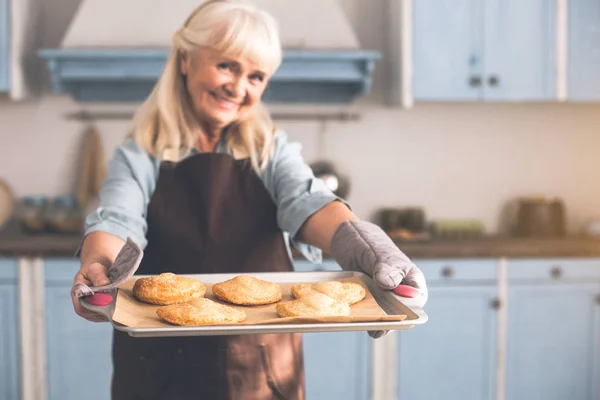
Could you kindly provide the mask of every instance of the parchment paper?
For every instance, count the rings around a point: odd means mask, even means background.
[[[342,317],[319,317],[315,318],[297,317],[281,318],[277,315],[275,306],[277,303],[261,306],[240,306],[218,300],[212,293],[212,284],[203,282],[206,287],[206,298],[232,307],[244,309],[248,319],[236,325],[280,324],[288,323],[350,322],[403,321],[407,315],[388,315],[377,303],[361,277],[337,279],[342,282],[348,281],[358,283],[366,289],[366,296],[362,301],[351,306],[351,315]],[[141,302],[132,295],[132,288],[137,278],[133,277],[119,287],[113,317],[114,321],[129,327],[139,328],[174,326],[158,318],[156,311],[160,306],[152,305]],[[295,300],[291,294],[291,288],[293,284],[305,282],[296,282],[294,283],[280,283],[283,296],[281,302]]]

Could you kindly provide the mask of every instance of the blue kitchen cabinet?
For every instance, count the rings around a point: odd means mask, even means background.
[[[8,91],[9,87],[9,74],[10,66],[9,62],[10,48],[10,30],[9,17],[10,13],[9,4],[9,0],[0,0],[0,92]]]
[[[555,97],[555,2],[544,0],[532,0],[524,2],[519,0],[466,0],[452,1],[419,0],[414,2],[413,77],[414,96],[417,101],[531,101],[550,100]]]
[[[370,348],[372,340],[366,332],[325,332],[321,333],[309,333],[303,334],[305,371],[306,379],[306,399],[347,400],[364,400],[370,397],[371,352]]]
[[[479,81],[483,73],[483,64],[478,60],[483,50],[480,33],[483,2],[477,0],[420,0],[413,3],[414,32],[413,55],[414,59],[413,78],[414,99],[428,101],[458,101],[463,100],[472,101],[481,100],[483,95],[482,86]]]
[[[110,384],[112,372],[111,352],[112,338],[112,329],[110,324],[89,322],[75,314],[70,297],[70,290],[74,276],[79,267],[79,262],[69,259],[45,260],[45,291],[47,350],[48,392],[48,400],[72,400],[84,398],[91,400],[104,400],[110,398]]]
[[[583,399],[595,400],[600,398],[600,260],[509,260],[509,286],[506,399],[546,400]]]
[[[569,6],[568,33],[568,99],[572,101],[600,101],[600,3],[596,0],[578,0],[568,2]]]
[[[497,311],[498,307],[496,277],[497,261],[487,260],[464,260],[414,261],[423,271],[428,281],[429,298],[424,310],[429,318],[427,323],[415,329],[397,332],[397,399],[418,400],[442,399],[447,400],[474,400],[495,399],[495,372],[497,341]]]
[[[371,382],[371,339],[366,332],[322,332],[303,334],[307,399],[350,400],[363,400],[370,398]],[[328,260],[320,265],[315,265],[303,260],[294,261],[296,271],[308,272],[318,270],[334,271],[341,269],[334,261]]]
[[[554,100],[556,96],[556,22],[556,1],[540,0],[485,0],[484,37],[484,52],[483,57],[485,68],[484,84],[486,101],[527,101]]]
[[[1,258],[0,263],[0,373],[0,399],[13,400],[17,400],[20,398],[19,377],[20,366],[19,359],[19,341],[18,328],[19,324],[18,315],[18,269],[16,259]]]

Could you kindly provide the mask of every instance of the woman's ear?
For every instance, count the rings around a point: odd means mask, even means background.
[[[190,66],[190,59],[189,55],[185,52],[184,51],[180,51],[180,72],[183,76],[187,76]]]

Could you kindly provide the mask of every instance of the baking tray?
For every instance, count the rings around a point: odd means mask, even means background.
[[[117,296],[116,290],[109,292],[113,297],[113,302],[105,306],[95,306],[86,302],[84,297],[79,300],[85,308],[103,315],[109,319],[115,329],[128,333],[131,337],[160,337],[234,335],[247,334],[330,332],[388,330],[404,330],[413,328],[417,325],[427,322],[428,317],[419,305],[417,299],[404,298],[396,295],[390,291],[386,291],[379,289],[371,278],[362,272],[346,271],[316,271],[314,272],[286,272],[246,273],[257,278],[277,283],[301,282],[306,283],[357,277],[361,277],[377,303],[389,315],[406,315],[405,319],[401,321],[357,322],[336,322],[240,325],[171,326],[161,327],[129,327],[118,323],[112,320],[113,313]],[[231,279],[241,274],[235,272],[226,274],[211,274],[181,275],[194,278],[202,282],[215,283]],[[140,274],[137,278],[145,277]]]

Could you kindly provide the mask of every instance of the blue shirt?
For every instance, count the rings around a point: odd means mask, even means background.
[[[107,166],[107,174],[100,193],[100,203],[97,209],[88,215],[85,222],[85,235],[97,231],[107,232],[123,239],[130,237],[144,249],[147,244],[146,236],[147,230],[147,209],[157,182],[161,161],[150,155],[130,137],[116,149]],[[279,131],[275,138],[273,156],[260,176],[263,183],[277,207],[277,222],[285,237],[289,254],[292,245],[296,248],[311,262],[318,263],[322,262],[322,253],[320,249],[299,242],[294,239],[304,222],[314,213],[334,200],[341,200],[326,187],[323,181],[315,177],[311,169],[301,156],[301,144],[289,142],[286,133]],[[229,152],[223,139],[218,144],[215,151],[219,153]]]

